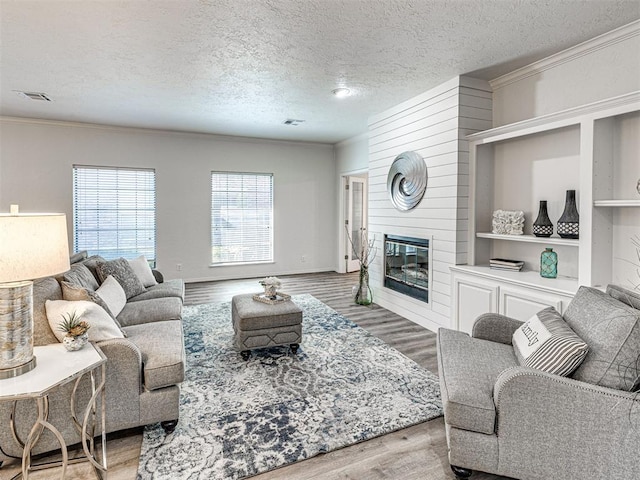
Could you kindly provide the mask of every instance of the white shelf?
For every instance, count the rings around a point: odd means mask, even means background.
[[[640,200],[597,200],[593,202],[595,207],[640,207]]]
[[[538,237],[531,235],[510,235],[504,234],[482,233],[476,233],[476,237],[497,240],[502,240],[519,242],[543,244],[548,245],[579,246],[579,239],[567,239],[559,237]]]

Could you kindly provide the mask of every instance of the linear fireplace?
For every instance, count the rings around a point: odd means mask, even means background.
[[[429,299],[429,273],[430,269],[429,240],[417,238],[392,235],[385,235],[384,240],[385,263],[384,286],[401,293],[428,303]]]

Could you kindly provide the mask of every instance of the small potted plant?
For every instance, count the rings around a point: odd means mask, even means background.
[[[77,314],[74,310],[73,312],[62,315],[63,321],[59,323],[59,330],[65,332],[66,334],[63,339],[63,344],[68,351],[75,351],[84,347],[88,341],[88,334],[87,332],[90,326],[87,322],[81,320],[81,314]]]
[[[272,277],[267,277],[259,282],[264,288],[265,292],[265,296],[269,297],[271,300],[275,300],[277,297],[277,291],[281,286],[281,281],[276,277],[270,276]]]

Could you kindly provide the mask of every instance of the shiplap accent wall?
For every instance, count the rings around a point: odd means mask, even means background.
[[[451,284],[449,266],[466,262],[468,217],[468,143],[465,135],[492,128],[492,99],[491,88],[487,82],[469,77],[457,77],[412,99],[369,119],[369,233],[374,236],[378,254],[370,268],[370,280],[376,303],[434,331],[441,326],[450,326]],[[383,241],[385,233],[432,239],[432,268],[430,304],[424,303],[383,287]],[[388,171],[395,158],[404,151],[416,151],[426,160],[428,174],[427,190],[421,203],[411,211],[401,212],[393,207],[386,190]]]

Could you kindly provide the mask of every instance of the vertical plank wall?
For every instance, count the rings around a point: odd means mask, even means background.
[[[457,77],[391,109],[369,118],[369,234],[374,236],[378,254],[370,268],[370,279],[376,303],[425,327],[435,331],[440,326],[450,326],[451,284],[449,266],[466,262],[468,217],[468,145],[466,135],[492,127],[492,97],[490,87],[487,82],[467,77]],[[383,287],[383,234],[391,234],[432,239],[432,262],[430,304],[424,303]],[[393,207],[386,190],[388,171],[395,158],[404,151],[416,151],[426,160],[428,175],[427,190],[421,203],[411,211],[401,212]]]

